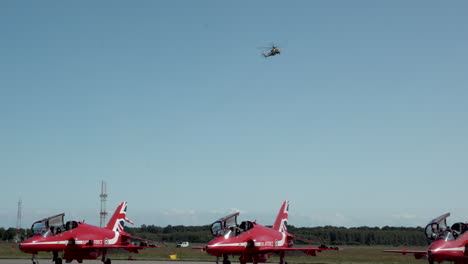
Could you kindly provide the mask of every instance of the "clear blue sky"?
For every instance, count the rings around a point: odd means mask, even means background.
[[[433,217],[451,211],[453,220],[468,220],[466,197],[468,173],[468,1],[424,1],[83,1],[75,2],[47,1],[0,1],[0,173],[2,181],[0,213],[0,226],[15,227],[18,198],[23,202],[23,227],[29,227],[34,220],[65,211],[67,219],[86,219],[87,223],[98,224],[100,181],[107,180],[109,197],[107,205],[110,212],[122,201],[129,201],[128,215],[136,224],[175,225],[206,225],[232,210],[241,210],[241,218],[271,224],[283,200],[291,200],[290,224],[298,226],[338,225],[343,226],[423,225]],[[273,43],[282,47],[282,55],[264,59],[257,48]]]

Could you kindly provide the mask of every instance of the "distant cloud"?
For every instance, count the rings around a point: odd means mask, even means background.
[[[231,208],[223,211],[221,210],[210,210],[209,213],[212,214],[218,215],[222,216],[231,214],[239,212],[239,213],[244,214],[249,213],[246,211],[244,211],[237,208]]]
[[[385,213],[387,212],[381,212],[374,210],[373,213],[359,210],[348,211],[347,212],[339,211],[334,212],[332,211],[310,214],[298,213],[300,214],[291,214],[289,223],[295,226],[323,226],[327,225],[336,226],[352,227],[367,226],[375,226],[380,227],[387,226],[419,226],[427,222],[429,218],[425,216],[421,216],[415,213],[399,212]]]
[[[172,210],[167,210],[162,212],[163,215],[168,216],[192,216],[196,215],[196,211],[192,209],[188,210],[174,209],[170,209]]]
[[[348,226],[352,225],[356,222],[354,218],[343,213],[339,212],[328,212],[330,213],[310,214],[291,214],[289,223],[295,226],[324,226],[328,225],[335,226]]]
[[[410,214],[404,213],[402,214],[395,214],[391,215],[392,218],[397,219],[405,219],[409,220],[418,219],[418,216],[414,214]]]
[[[153,224],[161,226],[172,225],[208,225],[212,223],[221,217],[237,212],[241,212],[242,213],[247,212],[236,208],[231,208],[224,210],[201,210],[203,211],[192,209],[181,209],[173,208],[173,209],[158,211],[154,211],[150,212],[146,211],[142,212],[135,212],[130,216],[133,221],[138,225],[147,224],[145,225]]]

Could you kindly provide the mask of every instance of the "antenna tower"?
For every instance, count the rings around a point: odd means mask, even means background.
[[[18,202],[17,219],[16,228],[19,230],[21,228],[21,224],[22,210],[22,202],[21,197]]]
[[[106,187],[106,183],[107,182],[103,181],[101,183],[101,192],[100,196],[101,200],[100,221],[100,227],[102,227],[105,225],[107,213],[106,208],[107,194]]]
[[[22,202],[21,198],[19,198],[18,205],[17,214],[16,231],[16,240],[18,243],[21,239],[21,227],[22,209]]]

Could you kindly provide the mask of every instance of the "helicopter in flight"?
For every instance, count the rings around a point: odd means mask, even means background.
[[[281,54],[281,50],[277,45],[276,47],[273,43],[271,47],[265,47],[265,49],[269,49],[270,50],[266,53],[262,53],[262,54],[265,58],[267,57],[274,56],[278,54]]]

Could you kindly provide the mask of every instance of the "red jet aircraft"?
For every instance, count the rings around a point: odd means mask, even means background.
[[[110,253],[119,252],[125,250],[129,252],[138,253],[138,250],[147,247],[145,243],[137,246],[131,243],[132,240],[149,241],[131,236],[124,231],[124,221],[134,224],[126,216],[127,202],[122,202],[118,207],[105,228],[98,227],[79,222],[73,221],[63,222],[64,213],[41,220],[36,222],[32,225],[33,237],[19,244],[20,249],[24,252],[33,254],[32,260],[33,264],[37,264],[36,255],[41,251],[53,252],[53,261],[56,264],[62,264],[62,257],[68,264],[73,260],[77,260],[80,264],[85,259],[95,259],[102,255],[102,261],[106,264],[111,264],[111,260],[106,256]],[[58,253],[62,254],[61,258]]]
[[[454,224],[450,227],[447,226],[446,219],[450,214],[449,212],[430,221],[425,230],[425,234],[428,239],[432,241],[432,242],[426,251],[406,250],[385,250],[384,252],[407,254],[413,254],[416,259],[426,258],[430,264],[435,262],[452,261],[456,264],[468,264],[468,231],[468,224],[460,222]]]
[[[287,232],[286,228],[288,217],[289,202],[285,200],[271,229],[251,221],[244,221],[238,226],[237,219],[239,212],[229,215],[218,220],[211,225],[211,231],[215,238],[209,242],[207,246],[194,249],[202,249],[207,251],[208,253],[217,257],[216,263],[219,263],[219,257],[223,256],[223,264],[229,264],[228,255],[240,255],[239,260],[241,264],[252,262],[255,264],[261,262],[266,262],[272,254],[280,255],[280,264],[285,264],[285,257],[286,253],[301,253],[313,256],[316,256],[316,251],[320,252],[323,250],[339,250],[339,248],[330,248],[323,245],[317,248],[310,247],[306,248],[293,248],[293,239],[297,238]]]

